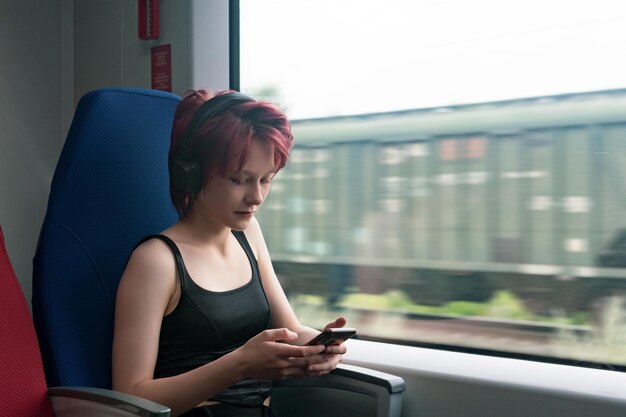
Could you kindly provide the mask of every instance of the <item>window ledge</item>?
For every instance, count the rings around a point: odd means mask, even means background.
[[[504,386],[519,390],[550,392],[562,395],[573,395],[577,397],[592,397],[596,399],[626,405],[626,373],[564,365],[530,361],[440,350],[405,346],[358,340],[349,340],[348,351],[344,358],[344,363],[376,369],[406,378],[413,376],[428,376],[433,378],[464,381],[476,384]]]

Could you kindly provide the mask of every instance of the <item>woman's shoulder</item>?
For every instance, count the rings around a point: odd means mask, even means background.
[[[168,242],[173,242],[171,238],[163,234],[153,235],[147,236],[139,242],[133,251],[131,256],[142,258],[162,257],[163,254],[167,252],[171,252],[170,245]]]
[[[161,314],[165,312],[172,296],[176,291],[176,266],[174,258],[166,244],[159,239],[149,239],[139,244],[132,253],[121,278],[117,291],[116,303],[125,306],[134,305],[133,312],[147,312],[151,314],[157,311]]]
[[[166,242],[161,238],[154,237],[143,241],[133,250],[126,268],[125,275],[131,275],[141,279],[141,277],[146,277],[152,281],[162,276],[165,280],[169,276],[174,283],[175,273],[175,259],[170,248]]]
[[[258,220],[253,216],[247,228],[243,232],[247,239],[252,245],[256,245],[263,240],[262,231]]]
[[[267,252],[266,244],[263,235],[261,226],[258,221],[254,216],[249,225],[245,230],[244,233],[257,259],[260,257],[258,256]]]

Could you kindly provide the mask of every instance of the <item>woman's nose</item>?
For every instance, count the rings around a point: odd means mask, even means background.
[[[250,187],[247,196],[246,203],[253,205],[261,205],[264,200],[265,196],[261,184],[257,183]]]

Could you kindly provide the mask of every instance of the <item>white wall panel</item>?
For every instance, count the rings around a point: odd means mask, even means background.
[[[45,211],[51,178],[67,128],[68,95],[71,96],[71,86],[65,75],[68,56],[61,54],[70,43],[68,25],[71,21],[71,2],[60,0],[38,1],[34,0],[18,1],[1,0],[0,5],[0,127],[0,224],[4,232],[8,251],[28,302],[31,296],[32,261],[39,231]]]

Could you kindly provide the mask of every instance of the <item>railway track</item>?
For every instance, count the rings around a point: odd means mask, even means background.
[[[472,348],[508,351],[536,355],[553,356],[554,344],[566,337],[586,338],[592,336],[593,329],[588,326],[581,326],[499,319],[483,317],[464,317],[411,313],[383,313],[379,310],[351,309],[349,313],[351,325],[356,327],[364,338],[368,338],[369,334],[384,338],[414,342],[461,346]]]

